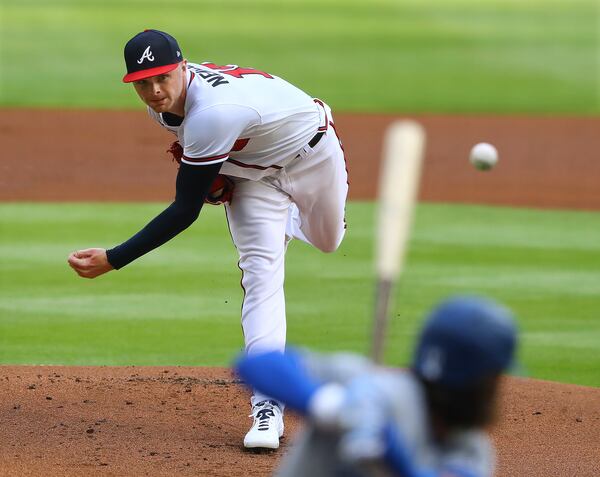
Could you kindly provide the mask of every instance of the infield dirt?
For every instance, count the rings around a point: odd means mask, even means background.
[[[0,475],[21,476],[145,475],[220,476],[269,475],[300,425],[297,418],[288,415],[286,436],[277,454],[246,453],[240,444],[250,422],[247,394],[226,369],[184,368],[1,366],[0,377]],[[600,118],[545,118],[410,116],[424,123],[429,137],[420,200],[600,210]],[[95,112],[28,110],[3,110],[0,120],[2,159],[0,166],[0,201],[170,201],[176,169],[165,152],[173,138],[155,125],[141,112]],[[502,419],[492,431],[499,458],[498,476],[597,476],[600,451],[600,389],[523,379],[509,378],[501,401]],[[374,197],[383,130],[395,116],[337,115],[336,122],[346,148],[351,187],[350,199],[370,199]],[[491,172],[478,172],[466,160],[472,144],[483,141],[494,143],[500,151],[500,164]]]
[[[422,122],[427,132],[427,145],[420,199],[426,201],[479,203],[518,206],[590,209],[600,210],[600,118],[571,118],[472,116],[410,116]],[[174,194],[173,181],[177,169],[166,152],[174,137],[150,120],[144,112],[19,110],[4,110],[0,118],[0,142],[2,146],[0,177],[0,201],[28,200],[39,201],[124,201],[171,200]],[[336,124],[345,146],[350,178],[350,199],[372,199],[375,193],[383,130],[398,116],[338,114]],[[499,149],[500,161],[493,171],[483,172],[475,170],[468,162],[469,149],[477,142],[490,142]]]
[[[125,367],[18,367],[2,366],[0,370],[0,474],[10,476],[79,476],[88,475],[143,476],[261,476],[270,474],[300,427],[298,417],[286,416],[286,436],[279,451],[274,453],[246,452],[240,444],[251,421],[247,416],[249,396],[227,368]],[[597,389],[518,378],[507,378],[501,401],[502,418],[492,432],[499,456],[499,476],[597,476],[597,457],[600,450],[600,393]]]

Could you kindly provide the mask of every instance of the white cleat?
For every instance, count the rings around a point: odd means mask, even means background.
[[[253,425],[244,438],[244,448],[261,449],[277,449],[279,446],[279,440],[284,431],[283,415],[281,410],[275,401],[264,400],[253,406],[252,413],[250,416],[254,418]]]

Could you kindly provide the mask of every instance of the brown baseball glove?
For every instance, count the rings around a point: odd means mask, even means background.
[[[226,176],[219,174],[214,181],[204,202],[213,205],[220,205],[226,203],[231,202],[234,189],[234,182]],[[183,154],[183,149],[179,142],[175,140],[167,151],[172,155],[172,160],[180,165]]]
[[[205,203],[216,205],[220,205],[226,203],[230,203],[232,199],[235,185],[233,181],[227,176],[219,174],[214,181],[205,200]]]

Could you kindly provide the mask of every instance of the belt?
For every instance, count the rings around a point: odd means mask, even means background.
[[[319,132],[308,142],[309,147],[314,148],[325,134],[324,130],[323,132]]]

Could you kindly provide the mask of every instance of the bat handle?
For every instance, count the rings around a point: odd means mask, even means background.
[[[388,316],[390,305],[391,292],[394,283],[391,279],[379,278],[376,285],[375,308],[375,323],[372,344],[371,357],[375,363],[380,364],[383,358]]]

